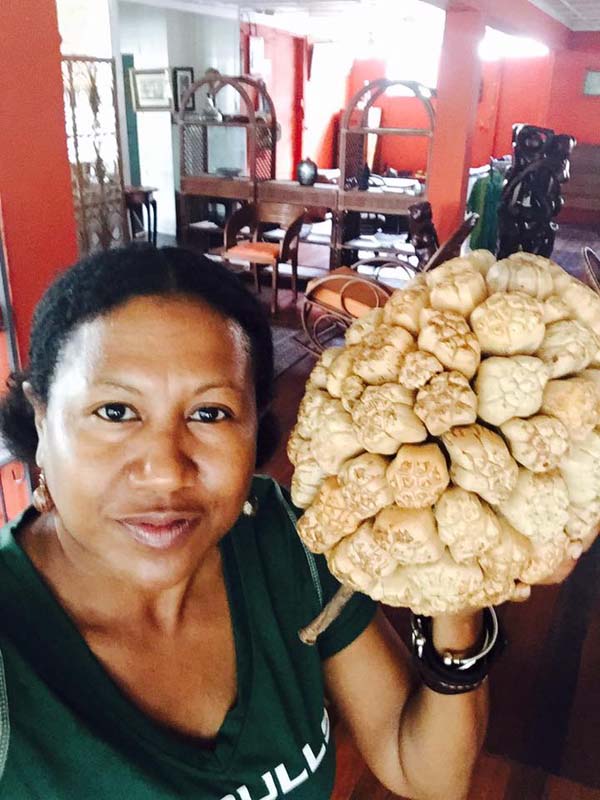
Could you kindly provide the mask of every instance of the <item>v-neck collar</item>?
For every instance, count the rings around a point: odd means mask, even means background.
[[[113,740],[119,739],[123,747],[153,751],[185,770],[222,772],[229,769],[244,727],[254,681],[254,654],[239,561],[236,557],[234,539],[238,527],[245,528],[251,522],[242,517],[219,543],[234,635],[237,673],[237,696],[235,704],[228,712],[214,740],[214,747],[207,748],[166,728],[143,713],[122,691],[109,675],[18,542],[15,535],[21,526],[32,521],[37,512],[30,507],[2,530],[0,555],[9,572],[9,579],[0,591],[0,602],[10,629],[9,635],[21,651],[25,651],[34,668],[59,696],[89,724],[107,731]]]

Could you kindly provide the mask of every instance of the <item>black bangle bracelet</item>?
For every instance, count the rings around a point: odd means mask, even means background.
[[[444,694],[457,694],[475,690],[483,683],[487,676],[492,663],[506,646],[506,640],[495,611],[492,607],[484,609],[484,625],[481,642],[478,652],[468,657],[460,658],[447,654],[441,657],[433,645],[432,636],[432,618],[419,615],[412,614],[412,646],[413,658],[423,682],[432,690]]]

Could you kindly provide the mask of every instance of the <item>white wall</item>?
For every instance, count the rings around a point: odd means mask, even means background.
[[[112,49],[108,0],[56,0],[57,12],[61,42],[61,55],[82,55],[100,58],[109,58],[113,56]]]
[[[226,74],[239,74],[239,24],[237,19],[227,19],[167,9],[121,0],[119,4],[120,47],[122,53],[133,53],[136,68],[193,67],[197,79],[210,66]],[[144,112],[137,115],[141,179],[143,184],[157,187],[158,228],[161,233],[175,234],[175,211],[174,192],[179,179],[178,132],[168,112]],[[239,132],[233,130],[234,138],[230,145],[233,156],[228,155],[226,163],[217,165],[237,166],[240,154]],[[215,158],[220,159],[216,150]]]
[[[158,190],[155,196],[158,208],[158,228],[161,233],[175,233],[175,208],[173,190],[174,181],[171,151],[171,114],[166,111],[150,111],[137,114],[137,123],[141,181],[143,185],[154,187]],[[159,8],[123,3],[119,3],[120,52],[133,54],[135,67],[139,69],[163,68],[168,65],[167,28],[165,11]]]

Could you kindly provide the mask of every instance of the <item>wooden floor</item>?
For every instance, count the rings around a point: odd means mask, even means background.
[[[491,678],[492,712],[486,746],[477,769],[469,800],[600,800],[600,542],[596,543],[565,584],[559,587],[537,587],[528,603],[502,607],[501,613],[510,645],[494,668]],[[306,379],[315,360],[308,354],[278,378],[275,407],[284,435],[281,445],[264,470],[286,485],[290,483],[291,467],[285,454],[285,438],[294,422]],[[392,800],[394,796],[381,787],[369,773],[343,730],[337,730],[338,772],[334,800]],[[292,325],[296,315],[290,292],[282,291],[278,322]],[[388,614],[402,635],[406,634],[407,614],[395,609]],[[434,763],[423,767],[435,770]],[[262,301],[269,302],[267,291]]]

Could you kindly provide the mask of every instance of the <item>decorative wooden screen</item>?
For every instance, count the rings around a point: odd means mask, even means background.
[[[110,59],[72,56],[62,58],[62,66],[68,151],[75,208],[80,256],[125,243],[129,238],[124,202],[122,168],[116,100],[114,60]]]

